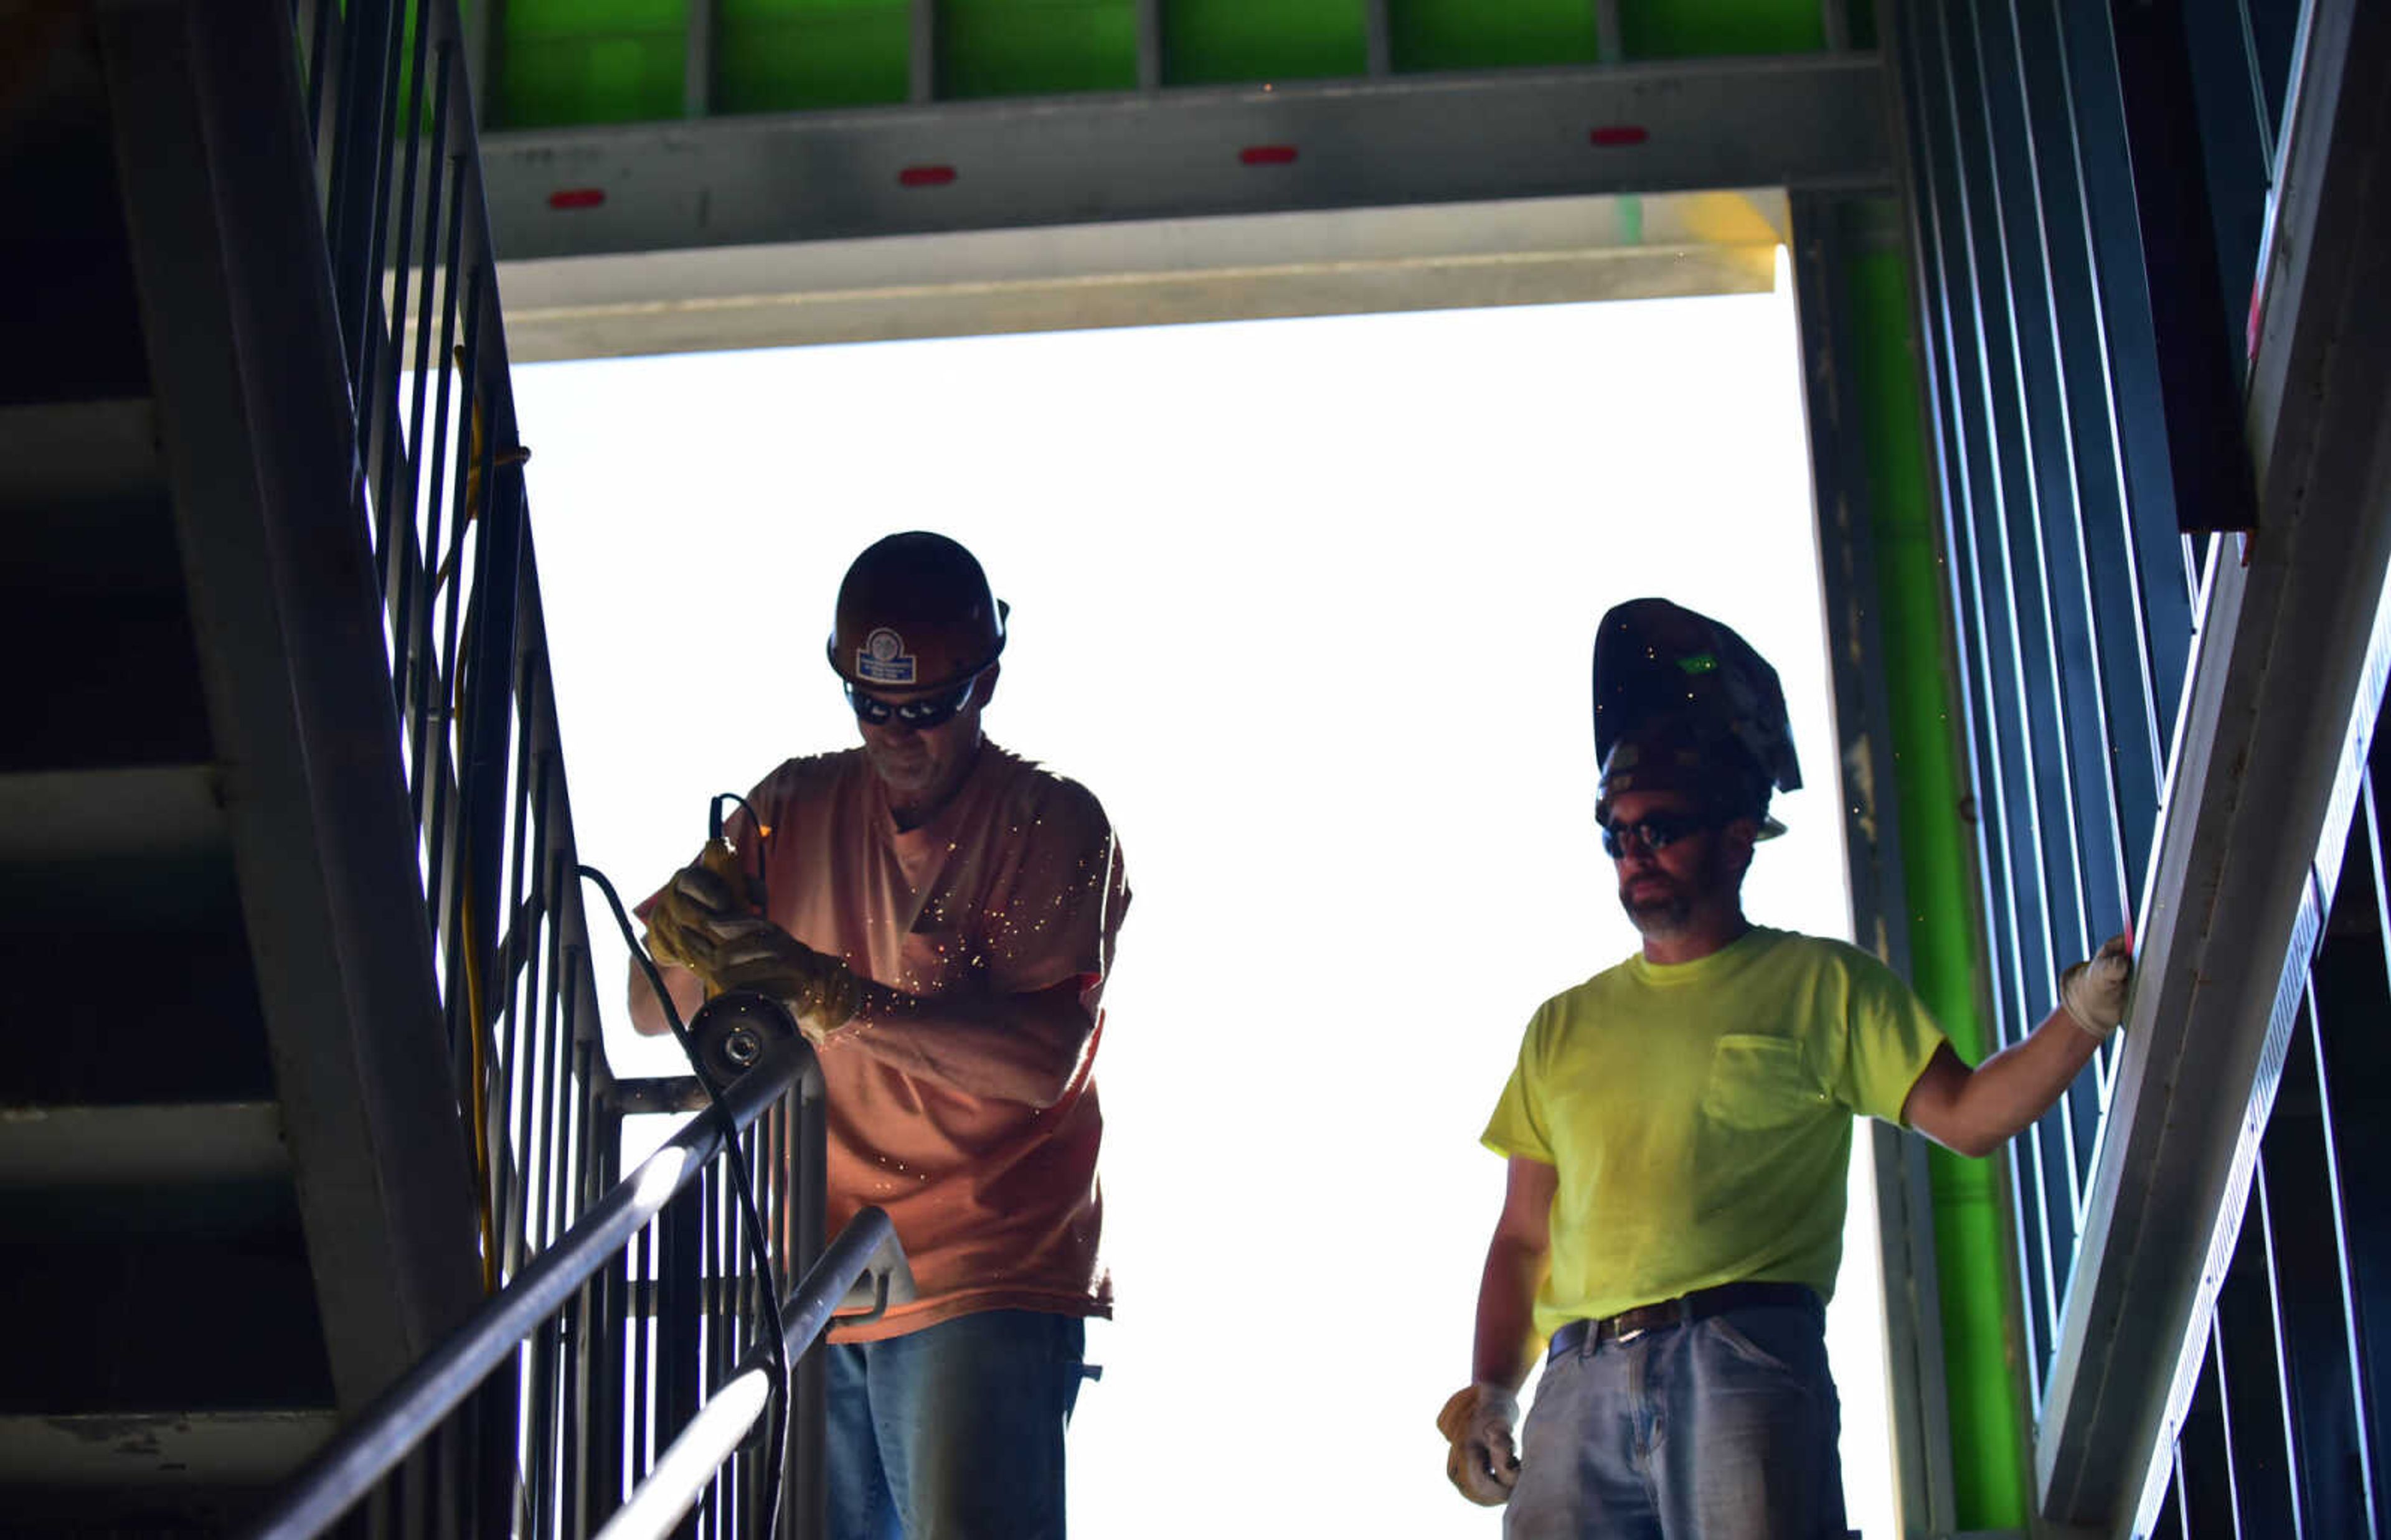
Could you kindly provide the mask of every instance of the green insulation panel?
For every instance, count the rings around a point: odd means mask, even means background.
[[[1162,9],[1164,76],[1167,85],[1215,84],[1361,75],[1367,71],[1367,44],[1364,7],[1359,0],[1169,0]]]
[[[721,114],[772,112],[902,103],[910,96],[911,0],[720,0],[717,20],[713,109]]]
[[[1889,699],[1912,983],[1964,1059],[1979,1063],[1989,1046],[1978,1002],[1978,897],[1971,879],[1968,803],[1944,613],[1945,581],[1919,406],[1923,392],[1910,343],[1911,313],[1901,251],[1854,250],[1844,276],[1854,346],[1855,386],[1864,417],[1879,593],[1880,652]],[[1947,1391],[1956,1521],[1961,1531],[2021,1529],[2027,1521],[2028,1478],[2020,1370],[2012,1346],[2006,1237],[1997,1161],[1965,1159],[1935,1147],[1929,1153]]]
[[[1474,70],[1529,65],[1588,64],[1599,61],[1598,34],[1591,0],[1516,0],[1494,6],[1483,0],[1388,0],[1388,24],[1393,68],[1405,72]]]
[[[684,117],[691,0],[505,0],[498,46],[494,127],[530,128],[667,121]],[[713,113],[778,112],[902,103],[909,98],[912,0],[715,0]],[[1139,0],[936,0],[937,98],[962,99],[1136,89]],[[1367,0],[1159,0],[1164,84],[1204,85],[1358,76],[1367,72]],[[1601,63],[1595,0],[1385,0],[1391,67],[1409,73]],[[1816,0],[1619,0],[1624,60],[1808,53],[1826,45]],[[1875,6],[1853,0],[1848,11],[1854,45],[1875,45]]]
[[[1749,55],[1780,55],[1820,51],[1826,45],[1824,24],[1817,0],[1620,0],[1621,41],[1626,59],[1642,60]]]
[[[680,117],[684,111],[687,46],[686,0],[510,0],[504,8],[504,40],[499,58],[497,124],[506,129],[632,122]]]
[[[939,97],[953,99],[1058,94],[1087,91],[1132,91],[1138,84],[1137,0],[942,0],[939,10]]]

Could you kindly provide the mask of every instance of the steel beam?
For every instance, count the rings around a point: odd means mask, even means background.
[[[516,263],[504,271],[510,353],[520,361],[1039,330],[1770,290],[1786,221],[1778,194],[1706,193],[1639,199],[1640,227],[1630,229],[1618,199],[1584,198],[1105,224],[1055,229],[998,230]]]
[[[1891,186],[1880,69],[1872,55],[1846,55],[1558,69],[912,106],[604,128],[492,134],[482,140],[496,245],[510,261],[1139,220],[1622,192],[1647,193],[1730,187],[1867,189]]]
[[[466,1312],[475,1294],[471,1181],[448,1077],[367,530],[354,502],[355,428],[303,122],[287,8],[272,0],[106,6],[99,17],[165,468],[170,472],[230,838],[335,1382],[343,1407],[360,1405]]]
[[[2248,431],[2264,515],[2257,533],[2219,543],[2151,880],[2141,906],[2139,981],[2036,1445],[2038,1500],[2048,1517],[2123,1529],[2147,1524],[2164,1496],[2168,1457],[2196,1385],[2213,1303],[2242,1218],[2243,1203],[2324,910],[2330,905],[2391,658],[2391,206],[2378,193],[2391,168],[2391,99],[2375,86],[2391,62],[2391,14],[2356,0],[2316,6],[2298,80],[2263,283],[2263,324],[2253,370]]]

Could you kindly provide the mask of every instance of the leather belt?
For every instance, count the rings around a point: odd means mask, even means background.
[[[1738,1281],[1697,1290],[1673,1300],[1636,1307],[1608,1317],[1569,1321],[1554,1332],[1548,1351],[1548,1362],[1582,1348],[1597,1348],[1605,1341],[1627,1342],[1649,1331],[1689,1323],[1736,1308],[1794,1305],[1823,1311],[1818,1293],[1804,1284],[1777,1281]]]

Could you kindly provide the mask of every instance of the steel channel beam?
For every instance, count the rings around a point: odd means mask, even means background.
[[[2324,909],[2330,905],[2391,658],[2391,205],[2378,192],[2391,167],[2391,100],[2376,85],[2391,64],[2391,14],[2352,0],[2316,6],[2296,88],[2264,282],[2263,331],[2253,371],[2248,432],[2266,519],[2256,536],[2226,538],[2212,579],[2142,925],[2139,980],[2087,1228],[2036,1444],[2038,1501],[2049,1517],[2122,1527],[2148,1520],[2163,1496],[2165,1458],[2190,1401],[2216,1290],[2238,1236],[2245,1195]]]
[[[364,517],[353,499],[355,430],[326,250],[287,6],[110,5],[100,10],[131,242],[214,738],[224,760],[223,793],[305,1228],[340,1405],[360,1406],[459,1319],[478,1293],[464,1142],[424,1134],[454,1126],[458,1094],[446,1072],[388,665]]]
[[[1880,68],[1869,54],[1576,68],[915,106],[615,127],[491,134],[482,143],[495,244],[510,260],[1092,223],[1535,197],[1780,186],[1818,191],[1890,186]],[[1640,142],[1596,146],[1590,133],[1607,125],[1642,129]],[[1241,152],[1257,146],[1291,147],[1296,159],[1247,163]]]

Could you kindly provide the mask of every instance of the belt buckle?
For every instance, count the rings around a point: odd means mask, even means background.
[[[1648,1328],[1640,1326],[1615,1331],[1612,1340],[1622,1346],[1645,1335]]]

